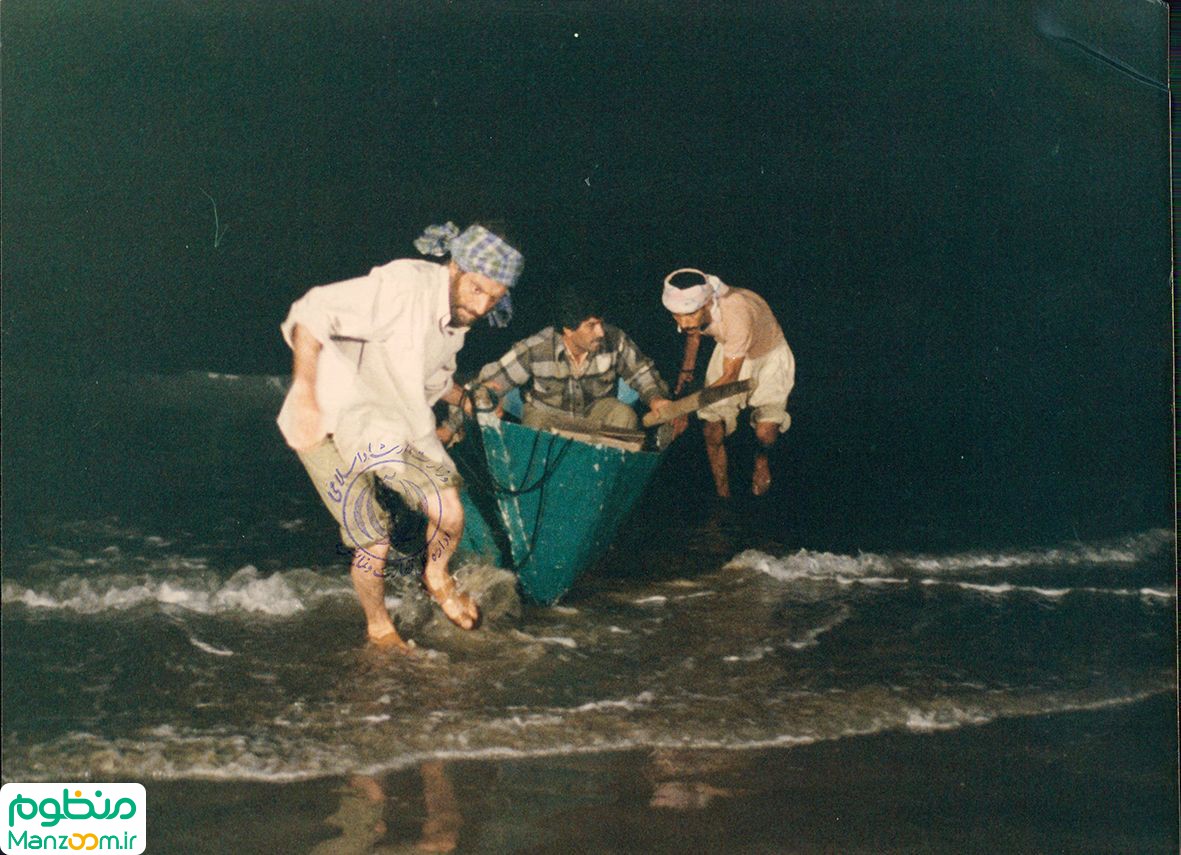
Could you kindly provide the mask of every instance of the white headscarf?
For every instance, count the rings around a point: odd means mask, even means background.
[[[665,277],[662,298],[662,302],[666,309],[675,314],[689,314],[697,311],[711,302],[716,306],[718,299],[728,291],[729,287],[716,276],[693,268],[683,268],[674,271]],[[700,284],[682,289],[671,284],[672,279],[682,273],[695,273],[705,281]]]

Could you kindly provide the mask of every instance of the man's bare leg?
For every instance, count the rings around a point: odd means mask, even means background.
[[[427,543],[426,564],[424,571],[424,582],[428,591],[451,621],[465,630],[474,628],[479,619],[479,608],[468,595],[459,591],[448,569],[449,561],[456,550],[463,532],[464,514],[459,492],[454,486],[440,490],[438,505],[428,502],[425,511],[429,519],[428,530],[431,540]]]
[[[721,421],[703,421],[703,434],[710,467],[715,483],[717,495],[722,498],[730,498],[730,493],[728,483],[728,458],[724,443],[725,437],[725,423]]]
[[[754,463],[752,475],[752,493],[757,496],[765,495],[770,488],[772,481],[768,457],[769,451],[774,444],[780,433],[779,423],[773,422],[761,422],[756,422],[755,431],[759,446],[754,458]]]
[[[354,551],[350,572],[352,582],[365,615],[369,640],[376,645],[387,648],[409,648],[397,632],[385,604],[385,579],[383,573],[390,543],[384,542]]]

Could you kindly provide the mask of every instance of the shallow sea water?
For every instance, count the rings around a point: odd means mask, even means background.
[[[31,514],[6,544],[4,590],[5,779],[106,778],[148,780],[291,781],[410,768],[424,761],[535,756],[594,751],[736,749],[801,745],[895,731],[930,733],[1007,718],[1107,708],[1174,692],[1173,533],[1154,529],[1104,539],[962,549],[839,551],[812,545],[783,522],[785,502],[715,504],[680,502],[678,490],[653,490],[602,562],[557,605],[493,615],[476,633],[460,633],[433,611],[412,579],[392,579],[387,599],[404,632],[420,645],[413,656],[383,655],[363,645],[360,615],[326,515],[255,406],[218,435],[225,476],[204,484],[192,478],[204,461],[185,431],[195,423],[173,411],[150,458],[90,471],[93,484],[105,477],[111,501]],[[278,398],[278,380],[191,377],[152,379],[199,409],[238,393],[235,383],[253,383]],[[159,470],[159,495],[126,488],[148,465]],[[279,470],[265,490],[249,489],[270,465]],[[461,572],[489,576],[493,568],[470,566]],[[169,483],[185,483],[186,490],[167,496]]]

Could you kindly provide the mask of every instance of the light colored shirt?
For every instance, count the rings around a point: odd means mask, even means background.
[[[726,359],[745,358],[758,359],[786,341],[783,332],[766,301],[759,295],[747,289],[731,287],[718,299],[718,305],[711,310],[712,320],[704,332],[717,340]]]
[[[452,386],[457,354],[463,345],[467,328],[448,326],[451,319],[448,267],[431,262],[405,259],[376,267],[366,276],[314,288],[294,304],[280,328],[290,347],[295,326],[301,325],[322,344],[317,365],[316,392],[324,434],[330,434],[346,461],[371,446],[411,443],[430,458],[451,463],[435,433],[436,421],[431,407]],[[290,393],[276,421],[288,442],[293,417]]]

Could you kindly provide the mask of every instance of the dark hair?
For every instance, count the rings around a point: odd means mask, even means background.
[[[680,271],[669,278],[669,284],[678,288],[686,288],[698,286],[707,283],[705,277],[698,272]]]
[[[552,317],[556,329],[577,329],[588,317],[603,318],[603,302],[596,292],[585,286],[578,288],[571,286],[561,286],[554,295],[552,303]]]

